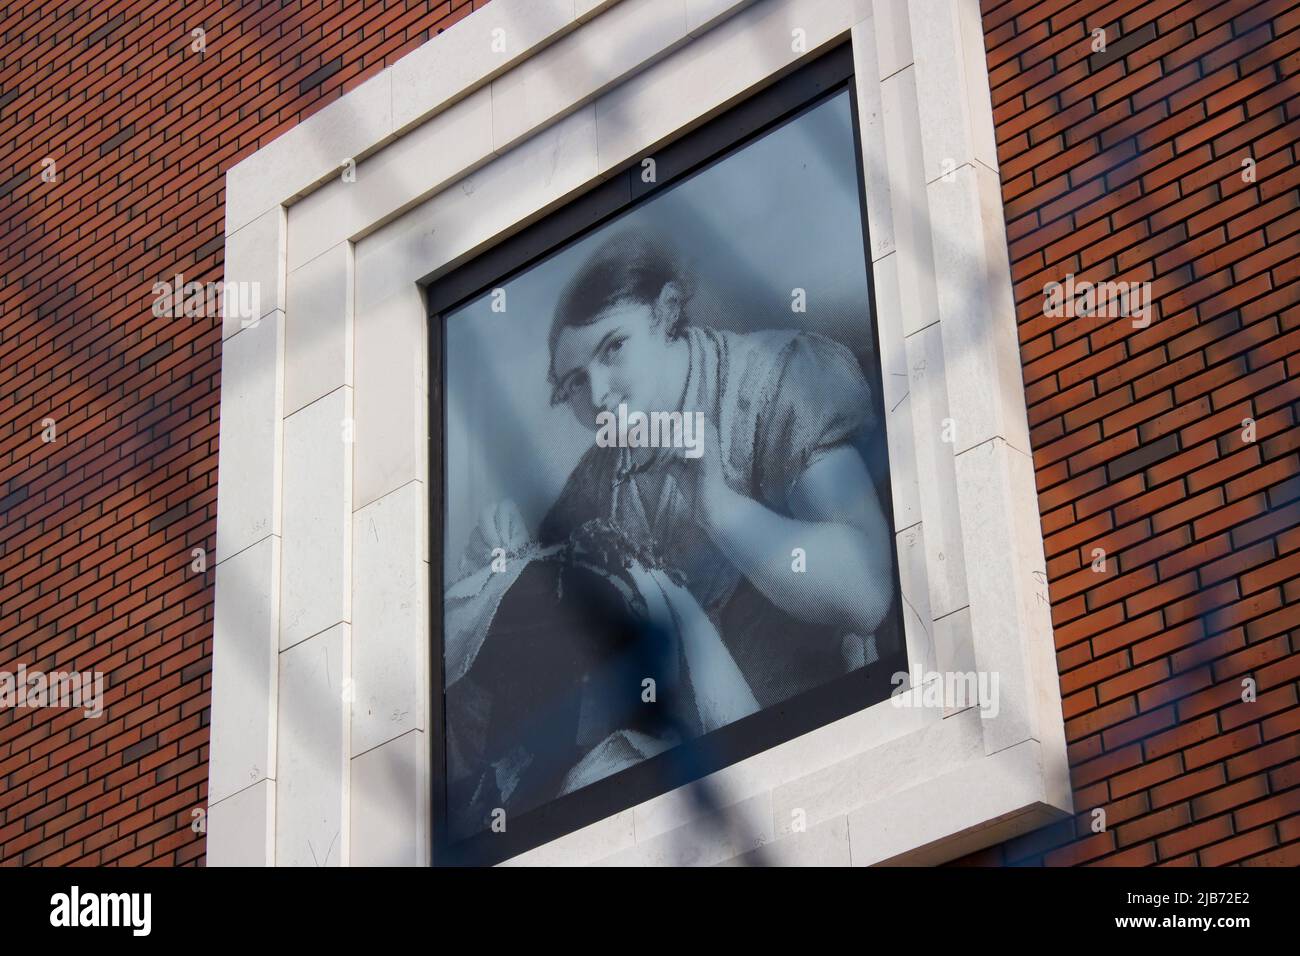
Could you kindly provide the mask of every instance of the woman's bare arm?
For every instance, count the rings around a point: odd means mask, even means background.
[[[765,597],[802,621],[832,626],[863,635],[875,632],[889,607],[893,585],[890,533],[869,474],[858,452],[845,444],[822,453],[802,474],[789,497],[793,518],[778,514],[759,502],[729,488],[710,462],[705,465],[701,501],[702,525],[716,544]],[[806,571],[796,571],[795,549],[802,549]]]

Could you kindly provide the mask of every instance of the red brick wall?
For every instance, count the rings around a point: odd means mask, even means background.
[[[464,0],[299,3],[136,2],[63,4],[32,0],[4,4],[0,45],[0,207],[3,277],[0,289],[0,669],[104,671],[106,713],[96,720],[68,710],[0,709],[0,863],[183,864],[203,861],[203,837],[191,830],[191,809],[205,805],[212,624],[221,319],[153,318],[153,283],[177,273],[200,283],[222,278],[224,174],[229,167],[485,2]],[[207,573],[191,572],[191,548],[208,551]],[[55,159],[56,183],[40,179],[45,157]],[[54,419],[56,441],[43,443],[41,421]],[[205,53],[191,51],[193,29],[204,29]]]
[[[1300,366],[1300,206],[1296,123],[1300,109],[1300,4],[1196,0],[984,0],[985,25],[1078,818],[965,859],[964,863],[1300,863],[1300,709],[1297,705],[1300,482],[1295,424]],[[0,176],[4,273],[0,307],[0,668],[105,670],[107,713],[97,721],[64,711],[0,710],[0,863],[195,863],[204,857],[189,811],[205,802],[220,339],[219,320],[154,319],[151,284],[179,272],[198,282],[221,278],[224,170],[483,2],[266,5],[118,3],[111,13],[34,2],[6,4],[0,58],[0,131],[11,146]],[[1151,280],[1156,298],[1153,324],[1043,317],[1042,286],[1071,272],[1085,279]],[[193,547],[209,550],[207,574],[190,572]],[[1240,703],[1242,676],[1257,680],[1258,702]],[[1107,54],[1092,53],[1089,31],[1107,28]],[[1092,835],[1090,808],[1106,808],[1108,830]],[[1257,183],[1241,181],[1241,158],[1256,158]],[[1239,440],[1245,416],[1258,420],[1256,443]],[[1094,546],[1107,549],[1106,572],[1089,571]],[[56,160],[58,182],[41,182],[42,158]],[[205,29],[206,53],[189,51],[194,27]],[[43,418],[56,420],[57,441],[41,442]]]
[[[1300,864],[1300,461],[1300,282],[1300,4],[1292,0],[983,0],[984,23],[1031,429],[1077,817],[961,861],[983,863],[1150,865]],[[1127,319],[1048,318],[1043,311],[1043,285],[1068,273],[1083,279],[1150,280],[1155,299],[1151,326],[1137,331]],[[1093,53],[1091,30],[1107,29],[1106,53]],[[1107,830],[1093,833],[1091,810],[1105,808]],[[1258,701],[1242,702],[1243,679],[1256,680]],[[1107,551],[1105,572],[1092,571],[1093,548]],[[1254,184],[1242,180],[1245,157],[1256,160]],[[1242,421],[1256,420],[1256,441],[1244,442]]]

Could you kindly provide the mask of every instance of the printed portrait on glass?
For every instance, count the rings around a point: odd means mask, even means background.
[[[888,466],[849,91],[845,89],[798,113],[441,315],[445,348],[444,687],[448,827],[453,840],[488,830],[496,818],[513,818],[868,668],[891,673],[906,669],[888,496]]]

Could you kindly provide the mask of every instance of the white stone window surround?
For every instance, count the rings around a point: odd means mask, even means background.
[[[712,863],[742,857],[761,845],[769,863],[936,863],[1027,831],[1073,811],[1018,351],[978,0],[495,0],[231,169],[226,179],[227,280],[260,281],[262,317],[253,327],[225,320],[208,829],[209,865],[421,865],[430,862],[429,673],[426,314],[420,283],[440,276],[838,43],[852,42],[886,409],[894,514],[909,659],[917,672],[978,670],[999,675],[999,714],[896,707],[888,700],[711,774],[711,796],[726,805],[727,826],[708,820],[683,786],[516,857],[517,863]],[[340,177],[346,159],[355,161],[355,182]],[[956,441],[944,441],[945,419],[955,422]]]

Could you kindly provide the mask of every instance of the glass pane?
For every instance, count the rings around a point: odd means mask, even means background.
[[[766,133],[446,315],[445,659],[449,824],[454,840],[486,829],[500,813],[513,817],[868,666],[905,670],[888,511],[887,466],[849,95],[846,89]]]

